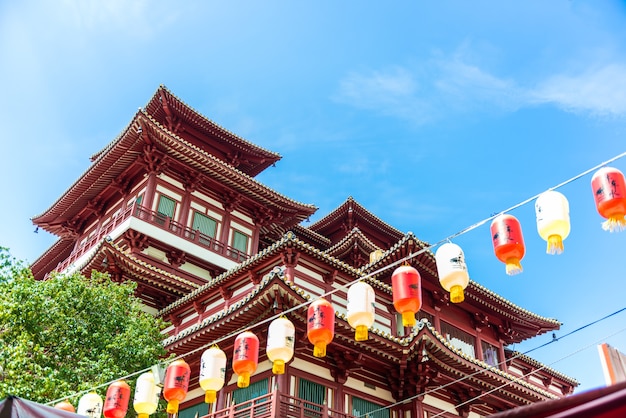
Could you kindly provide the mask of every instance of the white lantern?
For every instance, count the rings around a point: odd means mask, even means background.
[[[469,282],[469,275],[465,260],[464,254],[462,250],[458,245],[451,243],[445,243],[437,249],[435,256],[439,279],[441,285],[446,291],[450,292],[450,302],[457,303],[463,302],[464,298],[464,290],[467,286]]]
[[[285,370],[285,364],[291,360],[294,354],[295,330],[293,323],[286,318],[281,316],[270,323],[268,330],[266,353],[269,360],[273,362],[273,366],[272,370],[274,374],[283,374]]]
[[[347,299],[347,318],[348,322],[355,330],[355,341],[364,341],[368,339],[368,329],[373,325],[375,318],[375,294],[373,289],[370,285],[363,281],[358,281],[348,288]]]
[[[216,399],[216,393],[223,387],[225,378],[227,358],[225,353],[218,346],[214,346],[204,351],[201,357],[201,365],[199,379],[199,383],[201,387],[205,392],[205,403],[214,403]]]
[[[538,232],[542,239],[547,240],[547,254],[561,254],[563,250],[563,240],[569,235],[570,231],[569,202],[564,195],[555,191],[548,191],[540,194],[535,203],[535,208]]]
[[[101,416],[103,405],[103,400],[98,394],[94,392],[90,392],[82,396],[79,400],[77,411],[77,415],[82,415],[91,418],[100,418]]]
[[[138,415],[138,418],[148,418],[149,415],[156,412],[160,395],[160,389],[156,384],[154,376],[152,372],[146,372],[139,376],[136,383],[133,405],[135,411]]]

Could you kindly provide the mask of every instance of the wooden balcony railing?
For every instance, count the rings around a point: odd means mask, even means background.
[[[114,217],[92,237],[82,245],[71,253],[69,257],[57,266],[56,271],[63,271],[88,251],[105,237],[119,225],[131,217],[137,218],[186,240],[215,253],[239,262],[245,261],[249,255],[228,245],[198,231],[185,226],[157,212],[151,211],[144,208],[139,205],[134,205],[129,207],[123,212]]]
[[[328,417],[343,418],[354,418],[353,415],[331,409],[323,405],[316,404],[309,401],[294,397],[274,391],[270,393],[215,412],[204,416],[201,418],[324,418]]]

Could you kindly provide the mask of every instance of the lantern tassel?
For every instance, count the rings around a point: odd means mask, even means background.
[[[250,374],[248,373],[243,373],[238,376],[237,385],[240,388],[246,388],[249,386],[250,382]]]
[[[326,356],[326,344],[323,342],[319,342],[314,344],[314,349],[313,353],[314,357],[321,358]]]
[[[563,241],[561,236],[559,235],[551,235],[548,237],[547,244],[547,251],[546,249],[547,254],[556,255],[558,255],[562,253],[564,248],[563,245]]]
[[[179,409],[179,400],[177,400],[173,399],[169,401],[166,408],[166,412],[169,414],[177,414]]]
[[[415,313],[411,311],[407,311],[402,313],[402,318],[403,326],[406,327],[412,327],[414,326],[416,322],[415,317]]]
[[[207,390],[205,393],[205,403],[210,404],[214,403],[216,400],[216,391],[212,390]]]
[[[368,327],[365,325],[358,325],[355,330],[355,341],[364,341],[368,340]]]
[[[459,285],[456,285],[451,287],[450,292],[450,301],[453,303],[460,303],[464,301],[464,292],[463,287]]]
[[[273,362],[273,365],[272,370],[273,374],[284,374],[285,370],[285,364],[283,360],[277,359]]]
[[[616,215],[609,217],[606,221],[602,223],[602,228],[607,231],[611,232],[620,232],[626,229],[626,220],[624,214],[616,214]]]
[[[519,259],[515,258],[510,258],[506,260],[506,274],[509,275],[515,275],[521,273],[523,270]]]

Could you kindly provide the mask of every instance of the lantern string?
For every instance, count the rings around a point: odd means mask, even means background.
[[[386,265],[376,270],[361,276],[345,284],[337,284],[337,287],[316,297],[319,298],[329,296],[341,290],[344,290],[353,284],[361,280],[373,277],[398,265],[405,263],[414,258],[444,243],[448,242],[457,237],[465,234],[481,226],[494,219],[501,214],[507,213],[527,204],[539,197],[541,192],[506,209],[496,213],[440,240],[433,244],[424,243],[425,245],[419,250]],[[184,358],[226,340],[243,331],[268,323],[282,315],[296,311],[305,307],[312,303],[316,299],[312,299],[304,302],[265,319],[242,327],[197,348],[173,358],[167,358],[167,363]],[[626,151],[625,151],[558,184],[546,190],[547,191],[555,190],[613,162],[626,156]],[[73,398],[97,389],[105,387],[117,381],[131,378],[139,374],[152,370],[152,366],[129,374],[125,376],[94,387],[90,389],[74,393],[49,402],[45,405],[50,405],[69,398]]]

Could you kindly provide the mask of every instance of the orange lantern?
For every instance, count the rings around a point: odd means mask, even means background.
[[[55,409],[58,409],[67,411],[75,413],[76,412],[74,406],[68,401],[61,401],[54,406]]]
[[[502,262],[506,264],[506,273],[509,275],[514,275],[522,272],[521,260],[525,253],[525,247],[520,223],[514,216],[507,214],[503,214],[496,217],[492,222],[490,228],[495,255]]]
[[[199,383],[201,387],[205,392],[205,403],[214,403],[216,399],[216,393],[224,386],[227,359],[225,353],[218,346],[214,346],[204,351],[201,357],[201,365],[199,379]]]
[[[123,381],[118,381],[113,383],[108,387],[103,408],[103,415],[107,418],[124,418],[128,409],[128,402],[129,404],[131,390],[129,385]]]
[[[249,331],[245,331],[237,336],[234,343],[232,367],[234,372],[238,375],[237,386],[240,388],[245,388],[249,386],[250,382],[250,375],[255,372],[258,364],[259,346],[259,340],[257,336]]]
[[[395,269],[392,275],[392,284],[393,304],[397,312],[402,314],[402,322],[404,327],[413,327],[416,322],[415,315],[420,309],[422,304],[421,287],[421,277],[418,270],[408,265],[404,265]]]
[[[180,359],[171,363],[167,368],[163,388],[163,393],[164,399],[168,402],[166,410],[167,414],[177,414],[178,412],[180,402],[185,399],[188,389],[190,378],[190,366],[184,360]]]
[[[291,360],[294,354],[295,332],[295,328],[292,322],[285,317],[279,317],[271,322],[268,329],[266,352],[269,360],[273,363],[272,372],[275,374],[284,374],[285,368],[285,364]]]
[[[314,346],[313,356],[320,358],[326,356],[326,346],[334,339],[335,315],[335,311],[331,304],[326,300],[322,298],[315,301],[309,305],[307,313],[307,336],[309,340]]]
[[[464,254],[462,250],[458,245],[451,243],[445,243],[437,249],[435,256],[439,279],[441,285],[446,291],[450,292],[450,301],[453,303],[460,303],[464,301],[464,290],[469,283],[469,275],[465,260]]]
[[[610,167],[605,167],[598,170],[592,177],[591,183],[597,210],[601,216],[607,219],[602,225],[603,229],[611,232],[622,231],[626,226],[626,222],[625,218],[626,212],[626,182],[623,174],[620,170]]]
[[[547,248],[546,252],[549,254],[561,254],[563,250],[563,240],[569,235],[570,231],[569,203],[564,195],[555,191],[548,191],[539,195],[535,203],[535,209],[538,233],[547,243]]]
[[[375,294],[373,288],[367,283],[362,281],[358,281],[348,288],[347,299],[347,321],[355,330],[355,341],[364,341],[368,339],[368,329],[374,324],[375,316]]]
[[[154,376],[152,372],[145,372],[139,376],[136,382],[135,391],[133,402],[133,406],[138,418],[147,418],[157,410],[160,393],[160,388],[156,384]]]

